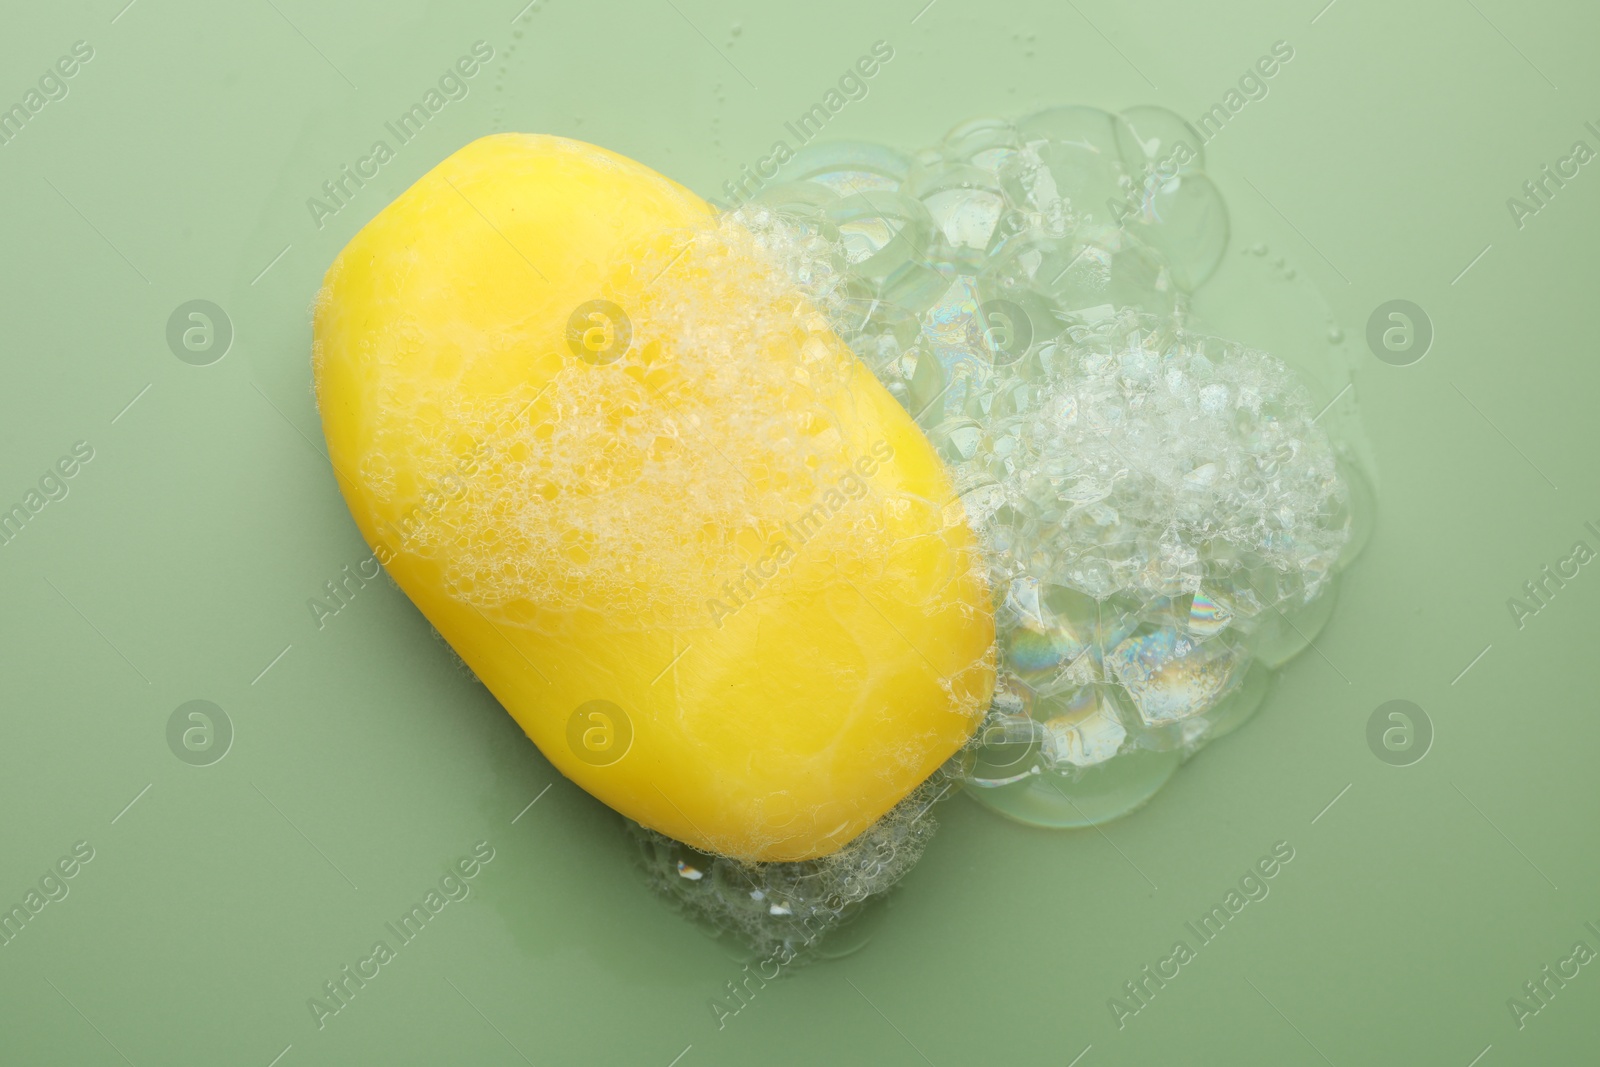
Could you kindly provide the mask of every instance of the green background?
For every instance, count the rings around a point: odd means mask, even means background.
[[[1599,12],[1590,5],[1473,0],[1181,3],[736,3],[717,0],[503,3],[102,0],[10,6],[0,44],[0,105],[10,106],[78,39],[95,55],[0,154],[3,350],[0,372],[0,502],[9,507],[81,439],[95,456],[0,554],[0,904],[9,909],[80,839],[95,856],[0,954],[0,1062],[22,1064],[941,1064],[1585,1064],[1599,1061],[1600,963],[1585,967],[1520,1029],[1505,1003],[1600,924],[1596,791],[1599,565],[1588,566],[1519,630],[1505,602],[1600,520],[1593,315],[1600,164],[1590,164],[1519,230],[1505,201],[1600,123]],[[1291,663],[1258,720],[1189,763],[1148,808],[1099,831],[1056,833],[1011,825],[962,797],[940,807],[941,833],[855,952],[769,984],[720,1030],[708,1005],[741,965],[644,889],[616,818],[554,772],[394,587],[375,581],[318,631],[305,601],[368,555],[334,485],[309,390],[309,303],[331,257],[387,200],[468,139],[503,128],[558,133],[604,144],[712,195],[880,38],[896,55],[828,132],[920,147],[966,117],[1067,103],[1162,104],[1195,119],[1280,39],[1296,54],[1206,150],[1235,222],[1226,273],[1256,268],[1243,250],[1264,242],[1296,282],[1246,287],[1245,301],[1321,292],[1340,326],[1383,491],[1379,525],[1314,652]],[[305,1003],[481,840],[496,856],[420,937],[319,1031]],[[320,230],[304,203],[480,39],[496,59]],[[1280,840],[1296,851],[1270,887],[1120,1030],[1107,1005]],[[1380,364],[1362,343],[1372,309],[1399,297],[1423,306],[1437,335],[1414,366]],[[164,339],[169,314],[197,297],[222,305],[236,333],[226,357],[206,367],[177,360]],[[1394,768],[1368,751],[1367,717],[1392,698],[1418,703],[1437,731],[1425,760]],[[190,767],[168,750],[167,719],[194,698],[221,705],[237,733],[221,762]]]

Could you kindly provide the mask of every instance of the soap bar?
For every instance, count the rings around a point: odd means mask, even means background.
[[[653,169],[596,146],[552,136],[504,134],[478,139],[446,159],[371,220],[334,260],[315,303],[313,363],[317,399],[334,474],[360,531],[397,583],[561,773],[625,816],[703,850],[747,860],[800,860],[833,853],[881,817],[968,740],[988,706],[994,682],[994,621],[981,552],[946,470],[914,422],[796,290],[781,263],[798,235],[725,216]]]

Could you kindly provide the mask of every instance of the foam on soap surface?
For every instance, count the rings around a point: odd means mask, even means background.
[[[394,409],[414,416],[382,425],[362,467],[363,477],[401,512],[421,510],[404,532],[407,549],[441,562],[450,592],[481,610],[523,623],[556,619],[575,610],[608,613],[616,624],[641,628],[701,625],[716,618],[713,600],[736,606],[724,588],[749,563],[801,548],[787,529],[822,504],[827,521],[806,525],[807,551],[823,555],[850,543],[889,566],[896,516],[920,502],[872,493],[851,464],[832,405],[849,404],[853,356],[744,226],[728,219],[648,248],[600,289],[639,343],[605,366],[569,359],[538,389],[529,383],[498,397],[462,389],[417,405],[402,378],[389,383]],[[392,451],[432,457],[410,485],[400,486],[386,457]],[[661,545],[704,544],[704,553],[662,552]],[[737,306],[706,299],[708,291],[739,299]],[[783,568],[772,595],[795,573]]]

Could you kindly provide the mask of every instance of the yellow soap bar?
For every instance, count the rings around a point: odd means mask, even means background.
[[[798,860],[835,852],[890,809],[966,741],[987,707],[993,686],[993,617],[978,547],[942,464],[912,420],[843,344],[774,260],[785,247],[719,215],[692,193],[639,163],[589,144],[548,136],[505,134],[478,139],[438,165],[360,230],[329,269],[314,312],[314,378],[330,457],[355,522],[392,577],[562,773],[622,814],[703,850],[754,860]]]

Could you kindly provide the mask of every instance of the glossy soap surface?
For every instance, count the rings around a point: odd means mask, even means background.
[[[619,811],[670,836],[728,856],[796,860],[830,853],[850,840],[932,772],[973,730],[992,688],[993,619],[973,537],[939,460],[909,417],[795,291],[757,238],[656,172],[603,149],[562,138],[507,133],[478,140],[447,159],[368,223],[332,265],[316,308],[314,369],[330,459],[361,531],[399,585],[564,774]]]

